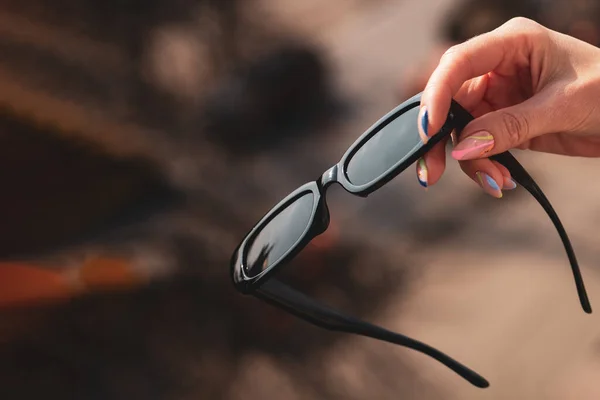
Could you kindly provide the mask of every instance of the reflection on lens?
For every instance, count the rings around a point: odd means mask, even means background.
[[[353,184],[358,186],[370,183],[379,178],[392,167],[412,154],[422,143],[417,128],[417,120],[419,108],[415,106],[398,117],[378,132],[359,148],[347,164],[346,173],[349,181]]]
[[[247,274],[252,277],[257,275],[270,267],[275,263],[284,255],[294,247],[308,226],[311,218],[314,202],[314,195],[311,191],[300,197],[290,204],[278,214],[260,231],[251,244],[248,254],[247,261]]]

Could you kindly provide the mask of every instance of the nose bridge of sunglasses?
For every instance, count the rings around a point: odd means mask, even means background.
[[[324,190],[326,189],[333,184],[337,182],[338,182],[338,174],[339,168],[337,164],[336,164],[323,173],[319,180],[318,180],[320,187]]]

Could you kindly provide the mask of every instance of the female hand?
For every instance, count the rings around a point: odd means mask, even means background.
[[[452,97],[476,117],[463,131],[452,152],[452,157],[458,160],[463,171],[489,194],[498,198],[502,197],[502,189],[514,189],[516,185],[506,168],[486,157],[515,148],[574,156],[596,157],[600,155],[600,49],[577,39],[548,29],[528,19],[514,18],[495,30],[452,47],[444,53],[437,67],[431,76],[423,93],[418,123],[421,137],[426,142],[429,135],[439,131],[445,121]],[[416,164],[419,180],[423,186],[433,185],[440,179],[445,167],[445,143],[439,143]]]

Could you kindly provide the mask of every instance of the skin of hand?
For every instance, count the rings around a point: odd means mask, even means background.
[[[422,96],[418,120],[419,132],[423,141],[440,129],[445,121],[452,97],[476,117],[463,131],[452,152],[452,157],[459,161],[462,170],[489,194],[495,197],[502,197],[502,190],[514,189],[516,185],[506,168],[486,157],[514,148],[572,156],[600,157],[600,49],[582,41],[549,29],[533,21],[523,18],[515,18],[492,31],[451,47],[444,53],[428,81]],[[417,163],[418,178],[423,186],[435,185],[444,172],[446,160],[445,143],[439,143]]]

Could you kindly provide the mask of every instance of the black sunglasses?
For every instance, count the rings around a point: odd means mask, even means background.
[[[231,261],[231,273],[235,288],[245,294],[251,294],[294,315],[322,328],[361,335],[404,346],[423,353],[439,361],[476,386],[484,388],[490,384],[480,375],[436,349],[416,340],[340,313],[321,304],[273,278],[272,274],[282,265],[298,254],[312,239],[321,234],[328,228],[330,216],[325,197],[326,188],[337,182],[349,193],[365,197],[385,184],[414,163],[436,144],[453,132],[458,135],[473,118],[462,106],[453,100],[444,127],[425,144],[421,141],[417,128],[417,118],[421,97],[419,93],[395,108],[372,126],[349,148],[339,163],[327,170],[318,180],[306,184],[295,190],[267,213],[249,232],[234,252]],[[554,224],[564,245],[572,270],[581,305],[585,312],[591,313],[591,308],[575,255],[567,234],[551,204],[538,186],[522,166],[508,151],[491,157],[506,167],[518,183],[531,193],[544,209]]]

